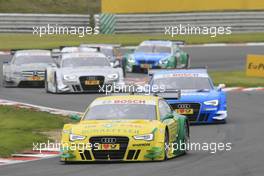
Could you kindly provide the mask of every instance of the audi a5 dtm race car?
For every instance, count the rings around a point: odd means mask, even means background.
[[[80,47],[83,48],[93,48],[97,50],[99,52],[104,54],[109,60],[112,65],[114,65],[122,59],[122,52],[121,54],[120,49],[121,45],[115,44],[81,44]]]
[[[189,55],[178,47],[179,44],[183,44],[183,42],[177,41],[179,42],[167,41],[159,41],[151,40],[149,41],[145,41],[140,44],[134,52],[134,53],[126,55],[125,57],[126,71],[131,72],[142,70],[154,69],[159,68],[185,68],[189,67],[190,63]]]
[[[186,144],[189,142],[189,130],[188,119],[184,116],[177,114],[163,98],[157,96],[137,95],[119,95],[115,96],[101,97],[96,99],[91,103],[82,117],[80,122],[76,124],[68,124],[64,125],[61,144],[62,148],[61,160],[66,162],[81,161],[140,161],[163,160],[184,154],[186,151],[175,145]]]
[[[123,76],[123,72],[121,68],[115,68],[111,67],[110,63],[104,54],[96,52],[76,52],[72,53],[66,53],[62,54],[56,67],[48,67],[46,73],[46,79],[45,86],[47,92],[57,93],[78,92],[97,92],[102,89],[106,85],[110,85],[115,84],[120,86],[124,84]]]
[[[226,123],[227,111],[226,94],[221,89],[225,86],[221,84],[217,87],[214,87],[212,80],[208,74],[206,69],[172,69],[170,70],[154,70],[150,71],[151,78],[150,82],[150,86],[165,86],[163,90],[167,91],[176,89],[181,91],[181,97],[177,99],[173,97],[167,97],[166,100],[177,113],[187,116],[191,124],[192,123],[200,124],[203,123]]]
[[[51,57],[51,52],[47,50],[19,50],[21,51],[16,51],[13,56],[11,62],[5,62],[3,65],[3,86],[8,87],[32,86],[43,86],[44,88],[45,71],[47,67],[53,64],[55,64],[54,60]]]

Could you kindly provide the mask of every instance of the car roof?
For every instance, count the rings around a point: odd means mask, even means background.
[[[106,57],[103,53],[97,52],[75,52],[73,53],[66,53],[62,54],[62,59],[66,59],[74,57],[102,57],[106,58]]]
[[[37,55],[43,55],[50,56],[51,54],[52,53],[48,50],[18,50],[20,51],[16,51],[15,54],[16,56],[21,55],[34,55],[32,56]]]
[[[173,44],[174,43],[170,41],[156,40],[146,40],[148,41],[143,41],[140,45],[140,46],[149,45],[155,45],[168,46],[172,46]]]

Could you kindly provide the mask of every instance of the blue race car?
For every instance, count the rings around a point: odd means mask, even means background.
[[[190,64],[190,62],[189,55],[185,52],[179,48],[179,45],[183,45],[185,43],[182,41],[168,41],[148,40],[150,41],[145,41],[140,44],[134,52],[135,53],[127,54],[125,56],[125,68],[127,72],[136,72],[145,71],[149,69],[155,69],[162,68],[160,69],[173,68],[188,68]]]
[[[226,123],[227,111],[226,96],[222,89],[225,85],[221,83],[218,87],[214,87],[212,80],[208,74],[206,69],[172,69],[170,70],[162,70],[150,71],[149,74],[151,74],[150,86],[153,87],[155,86],[161,88],[165,91],[177,90],[181,90],[181,94],[180,98],[168,97],[166,99],[173,109],[179,114],[186,115],[189,119],[190,123],[194,124],[217,123]]]

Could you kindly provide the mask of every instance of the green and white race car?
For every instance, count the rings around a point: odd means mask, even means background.
[[[163,69],[170,68],[186,68],[190,67],[190,59],[188,54],[182,50],[179,46],[184,44],[184,42],[180,41],[168,41],[152,40],[148,40],[150,41],[145,41],[140,44],[133,53],[125,55],[125,68],[127,72],[132,72],[146,70],[151,69],[155,69],[159,68]]]

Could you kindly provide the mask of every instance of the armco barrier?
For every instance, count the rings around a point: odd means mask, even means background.
[[[30,14],[10,13],[1,13],[0,16],[0,32],[6,32],[4,33],[11,32],[19,32],[24,33],[33,32],[33,27],[36,26],[45,26],[48,24],[52,25],[65,26],[71,26],[78,27],[83,26],[85,27],[90,25],[90,15],[80,15],[70,14],[72,15],[66,14]]]
[[[101,33],[109,34],[114,33],[120,34],[133,33],[164,33],[165,26],[176,26],[180,24],[184,25],[188,24],[198,26],[232,26],[232,32],[240,33],[245,32],[264,32],[264,11],[257,11],[255,12],[224,12],[178,13],[152,14],[106,14],[94,15],[94,25],[100,27]],[[33,32],[32,28],[35,26],[45,26],[48,24],[62,26],[90,26],[92,22],[89,15],[77,15],[55,14],[0,14],[0,32]]]
[[[180,24],[185,25],[189,24],[196,26],[225,26],[223,27],[232,26],[232,32],[238,33],[251,32],[264,32],[264,11],[257,11],[255,12],[221,12],[181,13],[150,14],[99,14],[94,16],[95,25],[100,26],[101,33],[115,33],[119,34],[124,33],[164,33],[165,26],[176,26]],[[112,30],[105,32],[107,28],[111,28]]]

